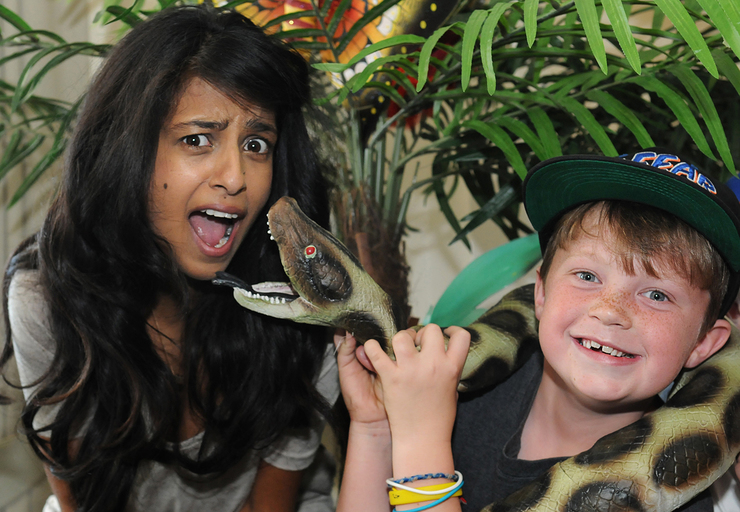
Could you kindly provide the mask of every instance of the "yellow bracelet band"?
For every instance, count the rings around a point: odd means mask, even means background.
[[[438,500],[446,495],[447,493],[436,494],[434,495],[424,495],[401,489],[393,489],[389,491],[390,505],[403,505],[413,503]],[[445,483],[443,484],[420,487],[417,489],[425,491],[433,491],[450,487],[450,483]],[[462,489],[458,489],[452,496],[462,496]]]

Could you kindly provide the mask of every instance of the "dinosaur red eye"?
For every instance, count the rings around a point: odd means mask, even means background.
[[[305,254],[306,258],[310,259],[315,257],[317,249],[314,245],[310,245],[305,248]]]

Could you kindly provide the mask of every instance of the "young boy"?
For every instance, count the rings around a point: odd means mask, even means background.
[[[674,154],[655,149],[617,158],[577,156],[550,159],[533,168],[524,183],[524,203],[533,226],[539,231],[544,260],[533,291],[541,349],[501,385],[471,397],[461,397],[455,422],[456,386],[470,341],[467,331],[450,327],[448,349],[437,326],[399,333],[392,341],[397,361],[391,361],[373,340],[355,351],[352,338],[339,347],[338,361],[343,392],[352,419],[345,473],[338,505],[338,512],[389,510],[385,479],[440,472],[439,478],[406,483],[412,487],[451,483],[449,477],[456,469],[464,475],[466,510],[475,511],[520,489],[557,462],[591,448],[598,439],[636,421],[660,405],[658,394],[674,380],[682,368],[696,367],[722,347],[730,335],[731,325],[723,318],[740,288],[740,205],[730,190],[712,181]],[[711,498],[705,492],[680,510],[695,512],[712,510]],[[460,511],[459,499],[447,499],[432,507],[435,512]],[[434,502],[422,500],[396,509],[418,509]]]

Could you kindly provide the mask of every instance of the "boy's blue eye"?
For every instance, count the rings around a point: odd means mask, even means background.
[[[598,280],[594,274],[590,272],[584,271],[580,271],[576,273],[577,277],[582,280],[588,282],[594,282],[592,283],[598,282]]]
[[[659,302],[667,301],[668,299],[667,295],[657,290],[652,290],[648,292],[647,291],[647,295],[651,300]]]

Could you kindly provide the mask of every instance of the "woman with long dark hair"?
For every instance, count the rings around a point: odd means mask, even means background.
[[[230,289],[209,283],[216,271],[224,270],[249,282],[284,279],[276,251],[262,219],[268,208],[282,195],[295,197],[304,211],[321,224],[329,222],[326,189],[301,113],[309,97],[307,67],[301,56],[272,40],[240,14],[201,6],[168,9],[139,25],[114,47],[90,88],[67,156],[63,181],[41,230],[18,248],[7,268],[4,285],[7,340],[0,364],[7,365],[15,353],[26,400],[21,425],[35,451],[46,465],[49,481],[64,511],[173,510],[294,510],[298,499],[301,471],[310,464],[319,445],[320,415],[337,396],[336,370],[325,329],[301,326],[252,314],[235,303]]]

